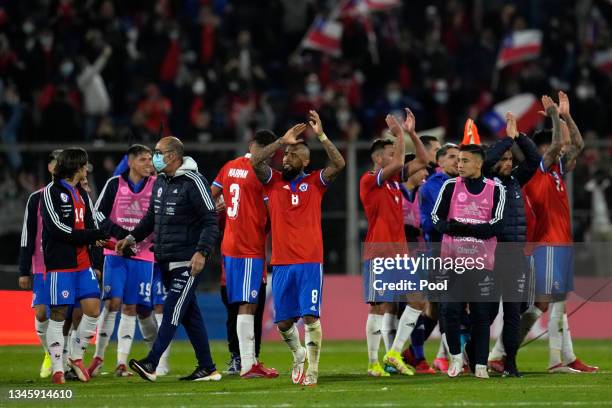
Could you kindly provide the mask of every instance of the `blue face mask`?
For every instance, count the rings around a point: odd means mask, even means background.
[[[167,165],[164,161],[164,155],[159,153],[155,153],[152,159],[152,163],[157,172],[161,172]]]

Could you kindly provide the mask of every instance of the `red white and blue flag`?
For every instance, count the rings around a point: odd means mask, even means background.
[[[593,63],[594,67],[600,71],[606,73],[612,73],[612,49],[597,52],[594,56]]]
[[[537,58],[540,54],[542,47],[542,32],[539,30],[532,29],[528,30],[515,31],[504,38],[497,60],[497,67],[500,69],[515,63]]]
[[[544,118],[538,113],[542,108],[537,98],[532,94],[527,93],[517,95],[498,103],[493,106],[492,110],[484,114],[482,121],[498,136],[505,136],[506,123],[505,116],[506,112],[512,112],[517,120],[517,127],[520,132],[530,134]]]
[[[316,50],[335,56],[340,56],[341,50],[342,24],[336,21],[326,19],[321,16],[317,16],[302,42],[302,47],[306,49],[311,49]]]

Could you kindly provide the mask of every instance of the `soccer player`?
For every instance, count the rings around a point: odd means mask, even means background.
[[[458,161],[459,149],[457,145],[450,143],[446,143],[437,150],[435,155],[438,171],[430,175],[420,189],[419,196],[419,204],[421,227],[426,242],[433,243],[441,242],[442,236],[434,227],[431,217],[431,213],[443,183],[447,180],[458,175]],[[424,355],[423,345],[439,322],[441,337],[438,352],[432,364],[438,371],[446,373],[448,369],[448,357],[446,339],[444,332],[443,321],[440,316],[443,312],[438,302],[430,302],[430,309],[429,314],[433,319],[423,313],[419,319],[411,337],[414,356]],[[439,248],[432,248],[434,257],[439,253]],[[410,356],[405,354],[406,360],[411,360]]]
[[[527,292],[526,287],[528,267],[523,252],[527,229],[524,200],[521,188],[531,179],[538,167],[541,158],[534,143],[524,134],[518,132],[516,117],[509,111],[506,115],[506,136],[489,148],[486,153],[487,157],[483,166],[483,172],[487,177],[496,178],[503,184],[506,190],[506,197],[503,230],[497,241],[507,243],[498,245],[496,253],[495,272],[500,279],[503,303],[503,330],[497,340],[496,346],[489,356],[488,366],[508,377],[521,377],[516,365],[516,355],[519,345],[519,329],[521,304],[526,301]],[[513,148],[518,148],[524,160],[520,162],[514,159]],[[505,365],[497,351],[503,343],[506,354]]]
[[[449,179],[443,184],[431,214],[434,226],[443,236],[440,256],[444,259],[451,258],[465,258],[465,254],[476,248],[477,256],[484,258],[483,268],[466,267],[464,272],[450,273],[449,286],[454,286],[443,300],[444,313],[442,317],[451,358],[450,365],[447,373],[449,377],[455,377],[462,373],[464,364],[460,336],[461,313],[465,308],[465,301],[469,303],[471,330],[471,340],[466,346],[470,359],[469,363],[476,377],[488,379],[487,364],[490,325],[497,314],[499,298],[497,291],[496,278],[493,272],[496,237],[502,230],[505,198],[505,190],[501,183],[484,178],[481,171],[485,156],[483,148],[477,144],[461,145],[458,165],[459,177]],[[474,266],[478,257],[472,257]]]
[[[54,174],[54,181],[45,187],[42,196],[41,215],[43,223],[42,239],[50,299],[51,317],[47,330],[47,346],[52,359],[53,383],[64,383],[64,369],[62,363],[62,350],[64,342],[63,328],[68,306],[79,300],[83,315],[77,333],[72,342],[70,362],[80,380],[86,383],[91,378],[82,361],[83,355],[89,342],[94,336],[100,308],[100,292],[96,275],[92,268],[88,246],[95,244],[99,246],[104,245],[107,234],[98,229],[90,199],[87,193],[79,184],[87,175],[87,153],[81,148],[64,149],[58,156]]]
[[[32,289],[33,294],[32,301],[32,307],[35,311],[35,329],[44,351],[45,355],[40,371],[40,378],[48,378],[51,374],[51,358],[48,351],[46,339],[46,333],[49,322],[47,316],[49,304],[49,294],[45,284],[46,272],[42,244],[42,231],[43,225],[40,212],[41,196],[44,189],[40,189],[29,196],[24,215],[19,258],[19,288],[24,289]],[[57,157],[62,150],[55,150],[49,155],[47,169],[52,175],[57,161]]]
[[[217,200],[223,194],[223,200],[226,204],[224,232],[221,249],[223,260],[223,270],[225,274],[228,304],[239,304],[236,327],[240,353],[241,369],[241,378],[277,378],[278,372],[274,369],[267,369],[256,359],[255,346],[255,318],[260,297],[265,297],[264,275],[266,266],[265,259],[265,248],[267,216],[267,210],[264,200],[264,188],[257,178],[251,163],[251,157],[266,146],[274,142],[276,138],[272,132],[265,130],[258,130],[249,145],[249,153],[225,164],[219,172],[211,188],[213,199]]]
[[[569,99],[564,92],[558,92],[559,103],[558,107],[549,96],[543,96],[542,101],[546,114],[552,121],[553,129],[537,132],[533,139],[542,157],[539,169],[524,189],[536,220],[529,238],[536,246],[532,255],[536,281],[536,303],[521,316],[521,342],[538,318],[550,308],[548,329],[549,339],[549,373],[563,373],[596,372],[598,368],[585,364],[575,356],[566,312],[566,298],[568,293],[573,290],[573,258],[571,222],[567,191],[563,176],[574,168],[576,159],[584,146],[581,134],[570,113]]]
[[[321,201],[329,183],[335,179],[345,165],[342,155],[325,134],[318,113],[310,110],[309,123],[327,153],[330,163],[326,168],[309,173],[304,172],[310,161],[310,151],[306,144],[297,138],[306,128],[306,124],[298,124],[287,131],[284,136],[255,153],[251,158],[252,164],[258,178],[264,185],[264,191],[267,196],[271,222],[273,275],[272,282],[276,323],[281,336],[293,354],[292,380],[294,384],[317,385],[318,367],[322,336],[321,325],[319,320],[323,277],[323,247],[321,227]],[[282,172],[273,170],[264,161],[280,147],[285,147]],[[299,332],[295,323],[300,317],[305,323],[305,350],[300,343]],[[308,369],[304,375],[305,358],[308,357]]]
[[[437,162],[438,152],[442,147],[440,141],[434,136],[424,135],[419,137],[427,153],[427,169],[428,177],[436,173],[436,170],[439,166]]]
[[[179,324],[183,324],[195,351],[198,365],[191,375],[179,379],[183,381],[221,381],[221,374],[217,371],[211,355],[207,334],[195,291],[201,277],[201,273],[218,237],[218,228],[215,208],[206,179],[198,171],[197,163],[190,157],[185,156],[183,143],[176,137],[169,136],[161,139],[156,145],[153,157],[153,164],[158,175],[154,185],[149,206],[145,215],[127,237],[116,243],[117,254],[123,254],[125,250],[144,240],[154,232],[154,256],[161,269],[164,286],[169,290],[165,303],[163,319],[151,350],[145,358],[140,360],[131,359],[128,366],[146,380],[153,381],[157,380],[156,369],[162,356],[175,334]]]
[[[372,285],[373,276],[372,259],[381,256],[394,256],[386,253],[387,248],[377,248],[382,244],[405,246],[406,238],[404,227],[400,183],[405,182],[408,176],[425,167],[427,163],[427,154],[415,131],[415,118],[410,110],[406,109],[407,116],[402,128],[393,115],[386,116],[387,125],[395,137],[395,141],[377,139],[371,144],[370,152],[373,168],[362,176],[360,182],[360,197],[368,222],[368,230],[365,241],[368,246],[364,255],[363,273],[366,301],[370,306],[366,327],[366,335],[368,347],[368,376],[388,376],[378,362],[378,352],[381,334],[387,349],[383,361],[405,376],[415,374],[403,361],[401,353],[424,306],[424,300],[411,293],[408,298],[409,302],[399,320],[395,336],[391,339],[394,327],[397,297],[385,295],[378,296]],[[418,159],[405,164],[405,152],[404,133],[408,134],[415,145]]]
[[[135,333],[137,309],[138,304],[138,318],[144,339],[150,348],[157,334],[157,324],[151,312],[154,261],[153,253],[150,249],[154,237],[150,236],[137,245],[135,254],[129,258],[121,257],[109,249],[104,250],[103,286],[106,303],[99,324],[99,334],[94,357],[88,369],[90,376],[96,376],[102,368],[106,349],[114,330],[117,313],[122,310],[118,330],[117,364],[115,370],[115,376],[122,377],[131,375],[127,368],[127,361]],[[131,231],[146,214],[156,177],[152,175],[151,151],[148,147],[136,144],[130,147],[127,152],[128,160],[128,169],[121,174],[110,178],[106,183],[96,203],[96,216],[101,229],[115,237],[124,237],[123,230]]]

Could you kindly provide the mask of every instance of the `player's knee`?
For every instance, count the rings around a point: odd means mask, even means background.
[[[40,305],[35,307],[35,317],[38,322],[43,322],[47,320],[47,315],[46,308],[44,305]]]
[[[52,320],[57,321],[64,321],[66,318],[67,307],[65,306],[59,306],[55,307],[51,308],[50,316]]]
[[[307,315],[303,317],[303,319],[305,324],[312,324],[319,320],[319,318],[315,316],[309,315]]]
[[[293,321],[291,320],[282,320],[284,321],[279,321],[277,324],[278,329],[281,331],[285,332],[289,330],[293,325]]]
[[[253,315],[256,313],[257,309],[257,304],[244,303],[239,306],[238,313],[241,314],[246,314]]]
[[[118,312],[120,309],[122,304],[120,298],[113,298],[109,301],[108,306],[109,311],[114,312]]]
[[[136,305],[124,305],[126,304],[122,305],[122,314],[124,314],[128,316],[135,316],[136,314]]]
[[[136,308],[136,313],[139,317],[143,319],[148,317],[150,316],[152,312],[152,308],[140,305],[137,305]]]

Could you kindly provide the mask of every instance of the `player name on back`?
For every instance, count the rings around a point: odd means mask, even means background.
[[[230,168],[228,174],[229,177],[240,178],[246,179],[248,175],[249,171],[249,170],[244,169],[240,169]]]

